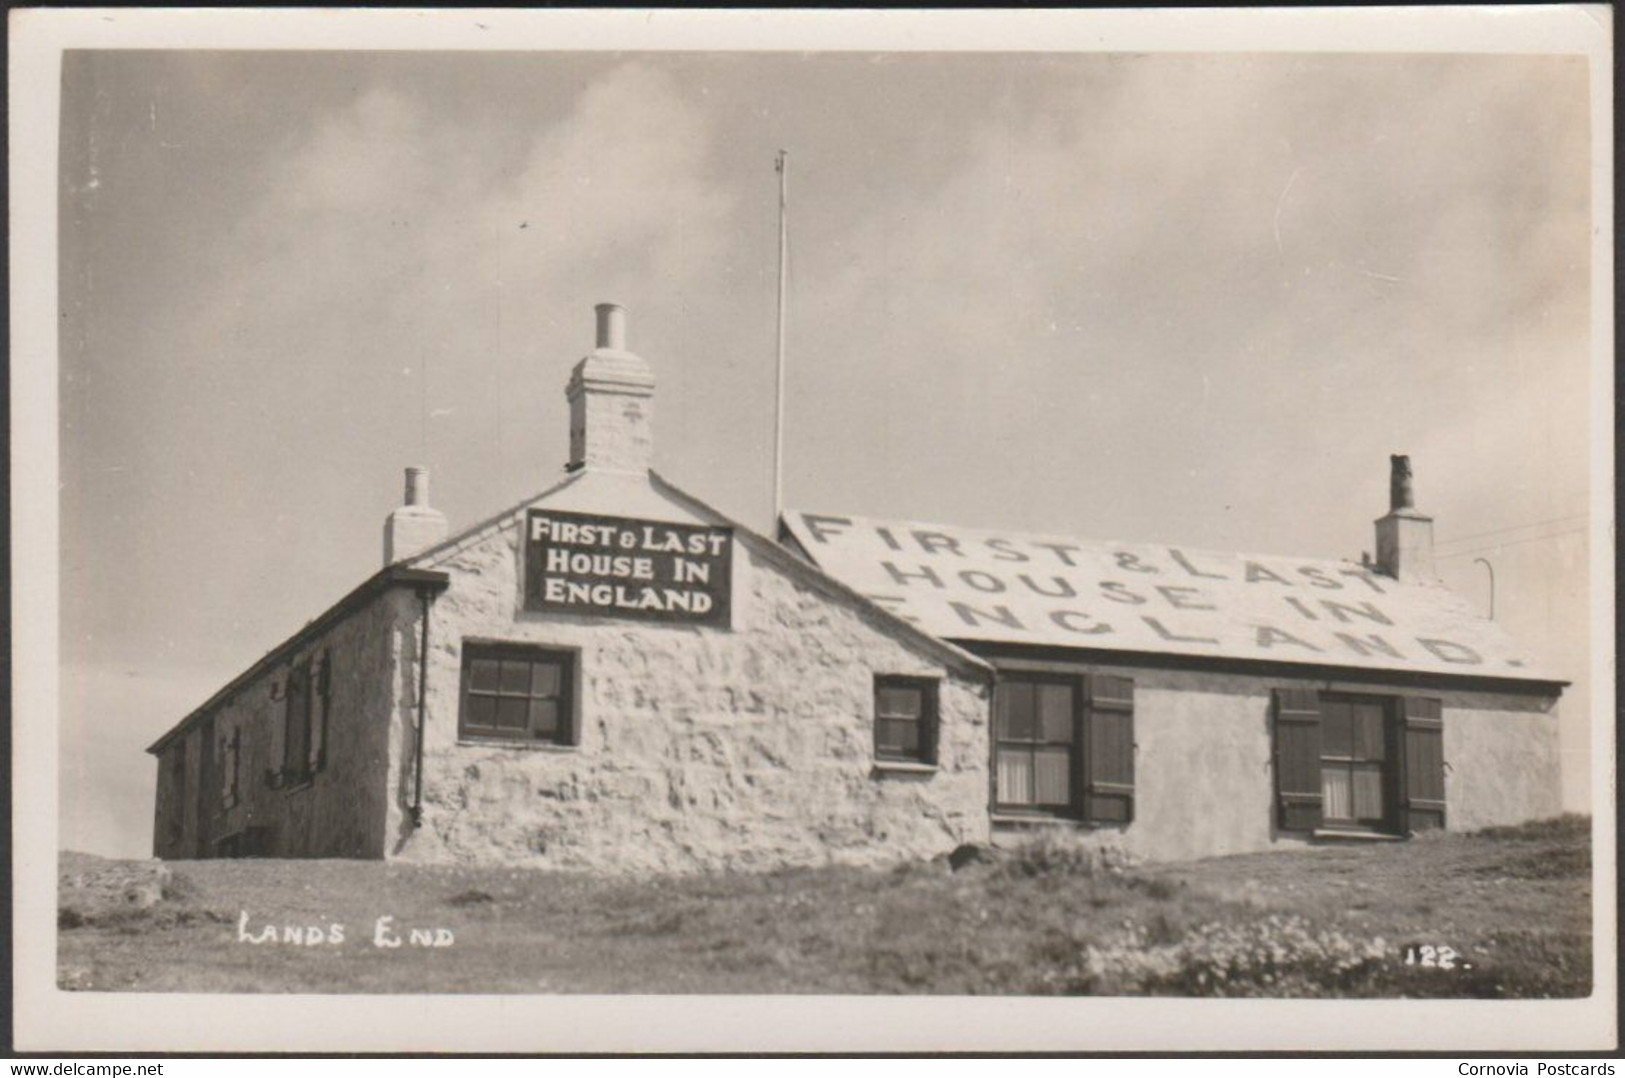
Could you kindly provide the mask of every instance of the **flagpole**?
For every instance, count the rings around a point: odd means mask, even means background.
[[[787,151],[780,149],[777,155],[775,167],[779,177],[779,260],[775,391],[776,395],[773,496],[774,506],[773,532],[776,536],[783,510],[782,492],[783,471],[784,385],[785,355],[787,267],[788,263],[787,198]]]

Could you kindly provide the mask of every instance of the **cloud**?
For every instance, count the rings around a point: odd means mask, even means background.
[[[511,362],[557,341],[561,355],[582,345],[582,326],[572,323],[567,345],[552,320],[561,309],[577,315],[595,298],[682,294],[709,271],[730,234],[731,199],[707,168],[714,133],[706,116],[690,105],[667,74],[633,63],[617,67],[584,87],[553,122],[530,129],[467,131],[466,117],[443,109],[426,93],[380,81],[270,156],[260,194],[204,254],[219,267],[205,294],[193,296],[182,337],[210,367],[256,369],[268,407],[290,406],[312,384],[361,402],[381,372],[439,364],[440,370]],[[462,400],[449,405],[471,429],[491,422],[489,399],[483,411]],[[518,144],[492,153],[492,142],[504,136]]]
[[[1583,323],[1584,275],[1572,267],[1586,245],[1584,67],[1546,59],[1267,57],[1126,57],[1020,118],[966,124],[958,167],[941,182],[871,212],[836,259],[801,251],[798,285],[828,367],[801,375],[885,436],[820,442],[841,477],[882,459],[899,475],[958,474],[967,490],[1005,485],[1000,473],[1029,461],[1074,460],[1073,471],[1045,464],[1029,507],[1037,520],[1083,532],[1170,528],[1169,503],[1192,505],[1192,541],[1358,550],[1344,520],[1294,521],[1290,505],[1317,499],[1327,484],[1380,491],[1387,452],[1483,441],[1484,416],[1523,412],[1524,430],[1501,429],[1485,460],[1449,459],[1463,488],[1503,469],[1572,473],[1585,448],[1568,421],[1585,383],[1570,327]],[[1553,296],[1566,306],[1549,333],[1528,318]],[[913,415],[954,414],[954,427],[898,421],[899,398]],[[961,503],[974,515],[985,501],[967,493]],[[1543,351],[1547,369],[1530,368],[1526,356]]]

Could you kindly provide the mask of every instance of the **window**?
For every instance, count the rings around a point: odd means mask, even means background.
[[[1001,807],[1043,809],[1059,814],[1069,813],[1073,805],[1077,716],[1076,686],[1072,680],[1038,680],[1023,678],[1000,683],[998,693],[996,741],[997,801]]]
[[[235,806],[240,798],[240,777],[241,727],[234,726],[221,737],[218,748],[222,760],[221,771],[221,803],[224,808],[229,809]]]
[[[182,855],[180,850],[185,830],[186,776],[185,741],[176,741],[165,749],[161,758],[164,777],[159,790],[158,813],[162,820],[163,843],[155,852],[157,856],[176,857]]]
[[[1403,834],[1443,826],[1445,805],[1441,707],[1439,700],[1346,694],[1297,689],[1278,689],[1275,704],[1275,763],[1278,821],[1282,830],[1329,830]]]
[[[575,741],[573,714],[575,653],[509,645],[485,645],[465,644],[459,729],[460,738],[574,745]]]
[[[325,650],[321,653],[314,680],[315,692],[312,709],[307,757],[309,772],[313,774],[324,770],[326,762],[332,674],[332,663],[329,651]]]
[[[274,788],[296,787],[309,782],[326,766],[332,667],[329,651],[324,650],[317,656],[305,658],[291,666],[285,679],[282,698],[284,706],[281,769],[267,772],[267,782]]]
[[[1321,776],[1323,816],[1325,824],[1386,829],[1391,824],[1390,811],[1394,801],[1389,788],[1394,774],[1388,766],[1390,729],[1388,702],[1379,698],[1356,698],[1322,695],[1320,708],[1322,725]]]
[[[280,784],[285,786],[296,784],[310,777],[309,762],[312,710],[311,667],[308,659],[292,666],[287,675],[284,692],[284,724],[283,757]]]
[[[1009,812],[1061,816],[1106,823],[1127,823],[1133,819],[1133,683],[1129,679],[1106,675],[1075,676],[1014,674],[1001,676],[995,693],[995,809]]]
[[[875,753],[878,760],[931,764],[935,762],[938,718],[936,681],[929,679],[878,675],[875,680]]]

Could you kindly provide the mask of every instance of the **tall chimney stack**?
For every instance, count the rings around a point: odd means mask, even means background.
[[[391,512],[386,521],[384,532],[384,564],[390,565],[427,549],[445,538],[448,533],[446,516],[429,506],[428,489],[429,471],[421,467],[408,467],[405,471],[405,485],[404,504]]]
[[[654,375],[644,360],[626,349],[626,311],[619,304],[603,303],[596,305],[596,347],[576,365],[565,393],[570,406],[570,450],[569,469],[638,474],[646,473],[651,464]]]
[[[1432,582],[1437,580],[1434,561],[1432,518],[1416,511],[1410,460],[1406,455],[1391,455],[1390,511],[1376,522],[1377,570],[1400,581]]]

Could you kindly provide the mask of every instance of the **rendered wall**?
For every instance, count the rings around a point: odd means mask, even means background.
[[[1272,689],[1291,686],[1384,696],[1427,695],[1443,701],[1447,829],[1459,831],[1552,816],[1560,811],[1555,703],[1551,697],[1427,690],[1377,684],[1280,679],[1119,666],[1078,665],[1077,672],[1106,672],[1132,677],[1135,683],[1136,817],[1130,826],[1075,832],[1082,842],[1116,844],[1150,860],[1169,860],[1265,850],[1281,845],[1302,846],[1306,836],[1276,831],[1271,730]],[[1000,828],[999,842],[1018,842],[1036,833],[1033,828]]]
[[[832,863],[875,863],[932,856],[988,837],[988,692],[980,672],[948,673],[934,650],[899,643],[850,601],[833,599],[772,567],[737,538],[732,630],[572,616],[530,614],[520,611],[518,524],[509,524],[429,563],[452,576],[451,588],[434,603],[431,630],[423,829],[414,834],[407,823],[416,647],[415,611],[405,609],[394,641],[399,657],[389,852],[413,860],[494,862],[609,871],[680,871]],[[574,748],[509,748],[457,741],[463,639],[529,643],[580,650],[581,730]],[[873,676],[877,673],[941,677],[939,767],[933,774],[880,773],[873,762]]]
[[[1470,830],[1554,816],[1561,812],[1561,791],[1557,701],[1547,698],[1481,693],[1444,694],[1444,756],[1450,766],[1445,773],[1448,830]]]
[[[162,832],[155,836],[155,855],[166,858],[215,856],[219,839],[252,828],[269,828],[269,857],[383,857],[385,788],[393,665],[389,603],[377,598],[302,647],[290,659],[296,661],[326,649],[332,662],[325,768],[299,789],[274,789],[265,782],[265,772],[282,767],[285,706],[279,698],[290,666],[282,663],[242,688],[213,711],[213,742],[204,745],[205,718],[165,750],[184,743],[187,763],[185,789],[175,791],[160,763],[158,801],[164,807],[181,797],[186,815],[182,842],[166,844]],[[204,766],[205,753],[217,754],[234,729],[241,729],[239,800],[235,807],[224,807],[219,779],[203,783],[211,768]]]

